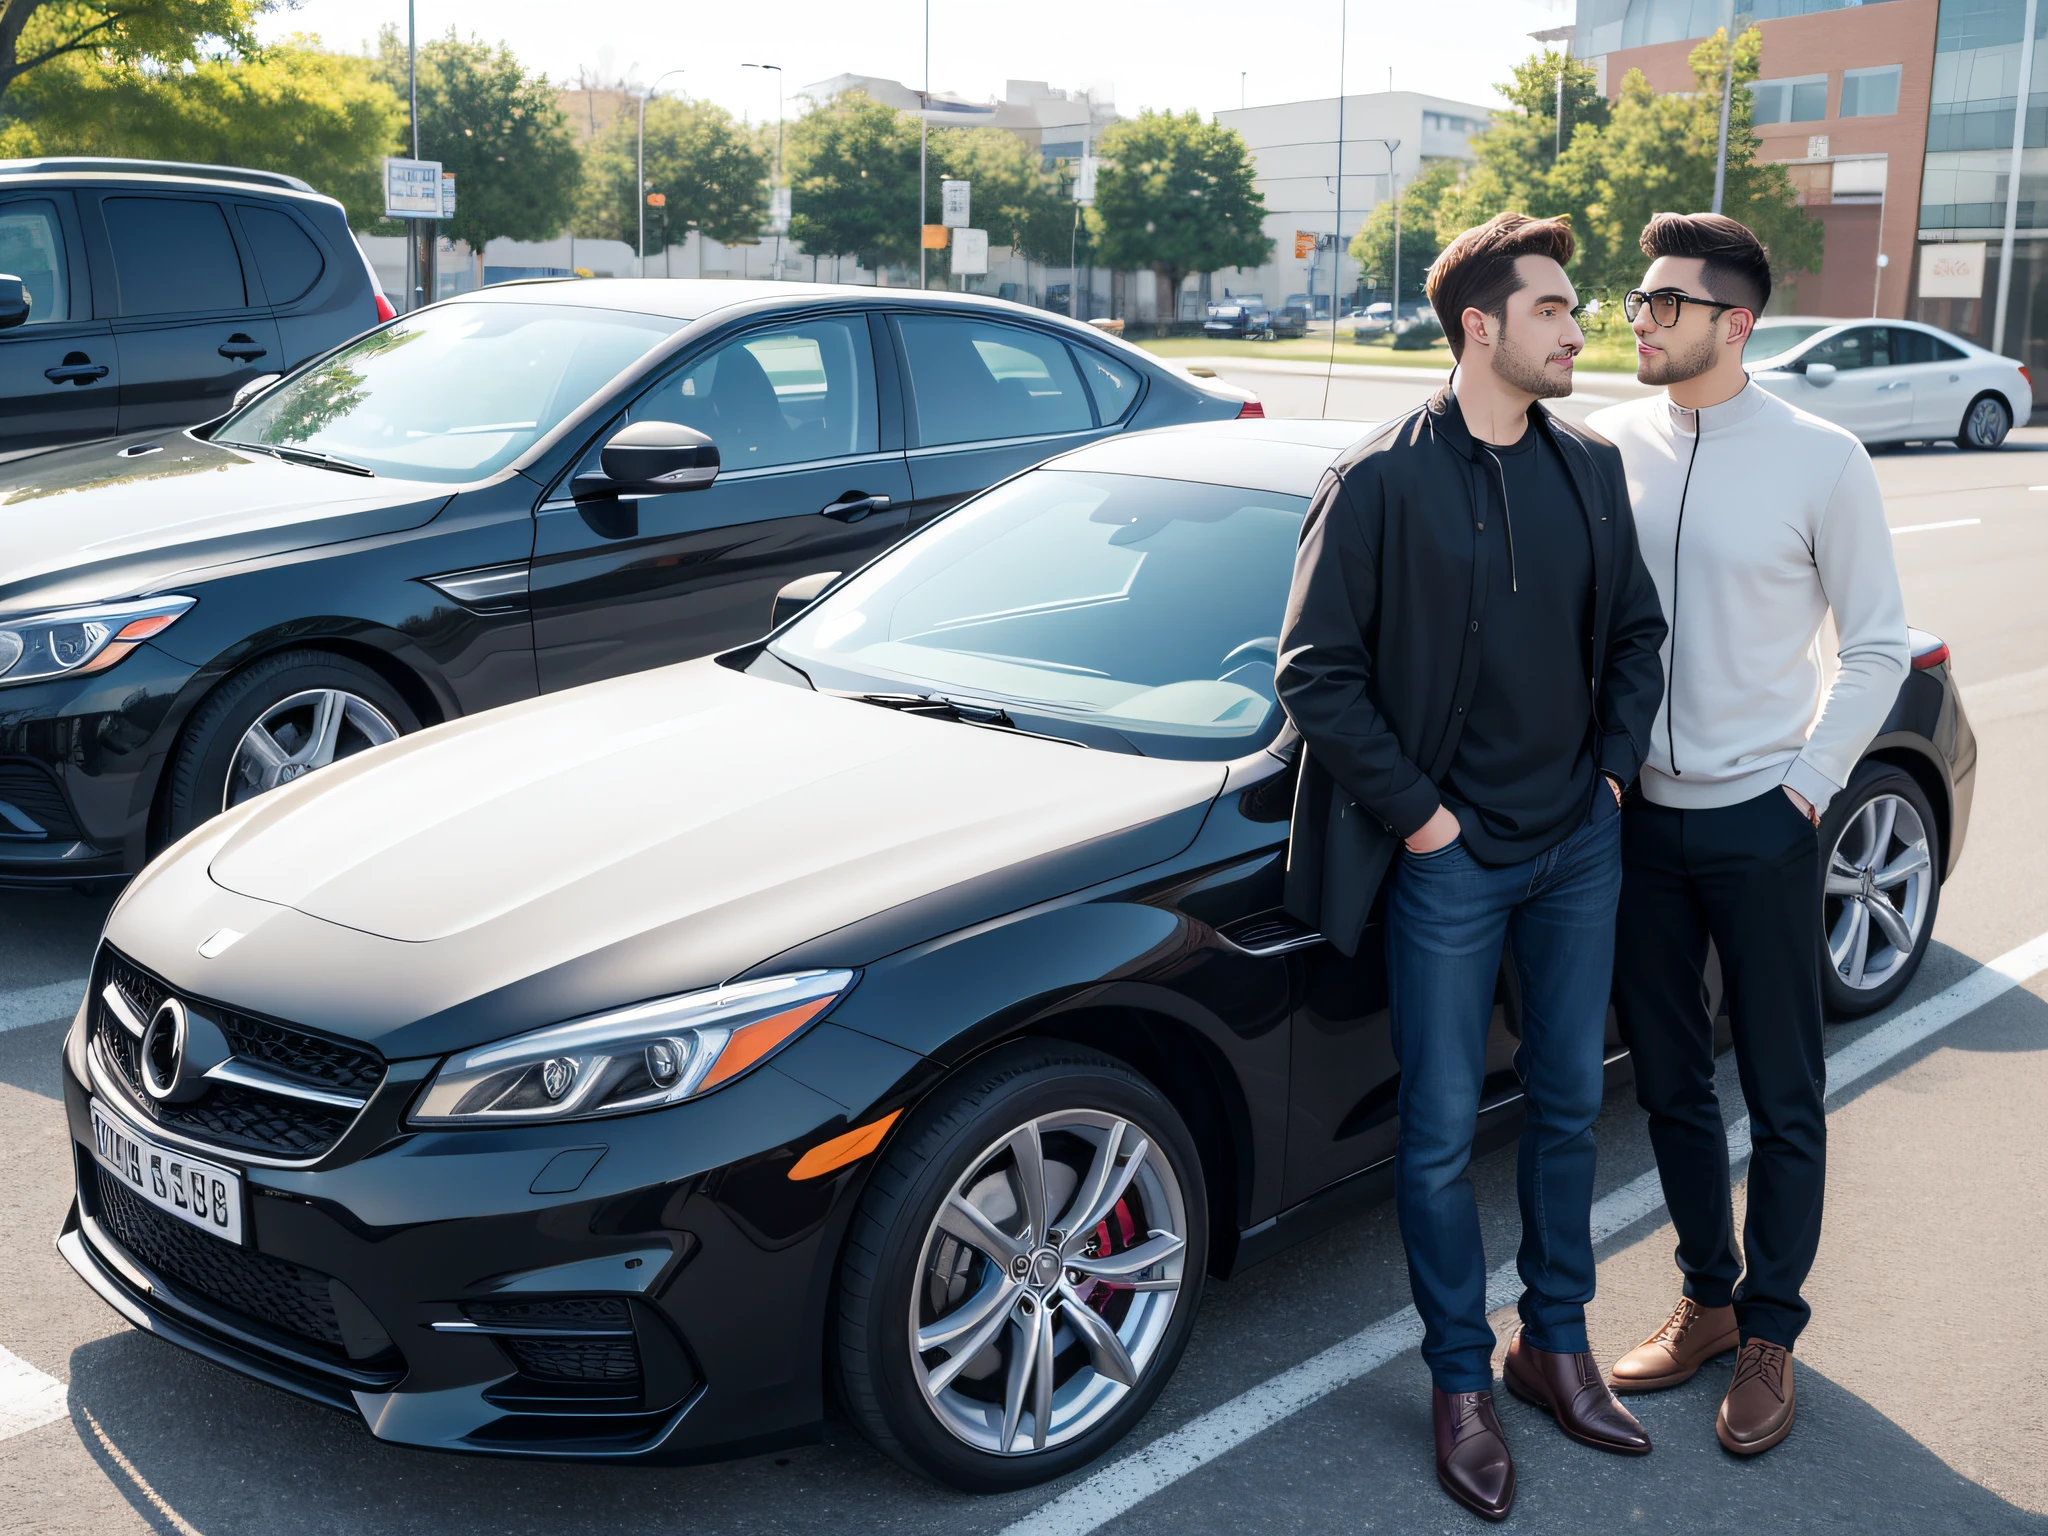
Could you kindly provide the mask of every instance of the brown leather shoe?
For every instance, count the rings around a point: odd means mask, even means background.
[[[1770,1341],[1752,1338],[1742,1344],[1731,1383],[1717,1416],[1716,1433],[1725,1449],[1739,1455],[1757,1455],[1779,1444],[1791,1431],[1795,1408],[1791,1351]]]
[[[1566,1436],[1594,1448],[1631,1455],[1644,1455],[1652,1449],[1650,1439],[1640,1423],[1610,1392],[1591,1353],[1556,1353],[1535,1348],[1519,1330],[1509,1344],[1504,1369],[1505,1383],[1516,1396],[1551,1413]]]
[[[1448,1393],[1432,1388],[1437,1475],[1443,1488],[1457,1503],[1489,1520],[1505,1520],[1515,1497],[1515,1469],[1489,1392]]]
[[[1685,1296],[1656,1334],[1616,1361],[1609,1382],[1616,1393],[1652,1392],[1676,1386],[1690,1380],[1707,1361],[1737,1345],[1738,1330],[1733,1306],[1704,1308]]]

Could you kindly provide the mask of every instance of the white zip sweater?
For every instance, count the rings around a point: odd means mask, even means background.
[[[1671,629],[1663,650],[1667,687],[1640,782],[1648,800],[1687,810],[1736,804],[1782,783],[1823,810],[1845,783],[1894,704],[1909,667],[1908,631],[1881,494],[1868,455],[1853,435],[1749,384],[1730,400],[1695,413],[1658,394],[1600,410],[1588,423],[1620,449],[1646,564],[1657,587]],[[1831,607],[1839,635],[1839,673],[1823,699],[1819,634]]]

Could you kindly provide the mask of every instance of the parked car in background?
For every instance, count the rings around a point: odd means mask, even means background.
[[[1205,335],[1212,338],[1250,340],[1269,335],[1271,328],[1271,313],[1260,299],[1253,298],[1227,298],[1210,306],[1203,328]]]
[[[1844,427],[1869,444],[1950,439],[1966,450],[1999,448],[2014,425],[2026,423],[2034,406],[2031,377],[2024,365],[1935,327],[1905,320],[1839,320],[1799,315],[1760,319],[1744,349],[1745,363],[1757,385],[1797,406]]]
[[[959,500],[1067,448],[1136,426],[1234,418],[1258,409],[1248,392],[1180,372],[1096,330],[999,300],[776,282],[589,280],[497,285],[403,317],[323,357],[202,431],[159,430],[43,453],[0,470],[8,533],[0,543],[0,882],[73,882],[134,872],[154,850],[227,807],[424,724],[731,646],[759,635],[778,587],[817,569],[852,570]]]
[[[1288,304],[1272,314],[1269,327],[1272,338],[1299,338],[1308,335],[1310,316],[1308,308],[1304,305]]]
[[[0,161],[0,273],[21,279],[26,312],[0,310],[0,454],[194,424],[222,415],[243,387],[264,375],[279,375],[392,315],[339,204],[292,175],[224,167],[96,157]]]
[[[1354,312],[1356,317],[1352,328],[1354,341],[1360,344],[1386,336],[1390,329],[1399,329],[1394,324],[1392,304],[1388,301],[1378,301]],[[1428,304],[1421,300],[1409,300],[1401,304],[1400,324],[1405,325],[1418,319],[1433,319],[1433,312]]]

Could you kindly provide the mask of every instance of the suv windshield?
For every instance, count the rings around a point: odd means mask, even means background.
[[[1744,361],[1751,364],[1779,355],[1799,345],[1820,332],[1840,322],[1830,320],[1816,323],[1806,322],[1761,322],[1753,329],[1743,348]]]
[[[997,487],[888,554],[805,614],[770,649],[822,689],[939,694],[949,699],[999,705],[1028,729],[1100,744],[1107,735],[1152,756],[1215,759],[1243,756],[1271,740],[1279,720],[1274,687],[1277,641],[1307,499],[1253,490],[1115,474],[1041,469]]]
[[[264,449],[300,449],[344,460],[382,475],[450,483],[482,479],[504,467],[623,369],[676,331],[682,323],[671,318],[581,307],[482,302],[430,308],[363,337],[235,414],[212,435],[217,443]]]

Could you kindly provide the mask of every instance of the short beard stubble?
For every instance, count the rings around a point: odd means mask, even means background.
[[[1666,386],[1700,377],[1712,368],[1716,360],[1717,326],[1710,326],[1706,335],[1682,352],[1665,347],[1653,357],[1639,357],[1638,380],[1645,384]]]
[[[1505,314],[1503,314],[1500,336],[1492,351],[1491,365],[1494,373],[1505,383],[1537,398],[1559,398],[1569,396],[1574,388],[1571,374],[1552,375],[1547,366],[1547,354],[1538,356],[1519,347],[1511,340]]]

